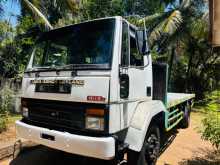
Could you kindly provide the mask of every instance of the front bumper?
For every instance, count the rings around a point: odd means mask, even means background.
[[[115,156],[115,139],[112,137],[104,137],[104,138],[75,135],[70,133],[57,131],[35,126],[29,125],[21,121],[16,121],[16,127],[17,135],[18,137],[33,141],[33,142],[47,146],[52,148],[79,155],[107,160],[112,160]],[[47,136],[42,136],[42,135],[46,135]]]

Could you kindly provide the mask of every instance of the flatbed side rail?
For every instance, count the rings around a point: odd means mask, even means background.
[[[178,125],[178,124],[183,118],[183,114],[184,114],[182,110],[181,112],[181,110],[177,108],[170,112],[171,111],[167,111],[165,114],[165,125],[166,131],[169,131],[173,128]]]

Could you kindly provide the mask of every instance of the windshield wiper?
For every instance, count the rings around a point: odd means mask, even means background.
[[[56,67],[54,66],[43,66],[41,67],[36,67],[29,69],[29,71],[33,71],[44,70],[56,70]]]

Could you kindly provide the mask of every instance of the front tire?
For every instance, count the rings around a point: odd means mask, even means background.
[[[128,165],[155,165],[158,157],[159,155],[161,143],[160,130],[158,126],[156,125],[151,125],[149,129],[145,138],[145,140],[141,151],[140,152],[130,151],[128,153]]]

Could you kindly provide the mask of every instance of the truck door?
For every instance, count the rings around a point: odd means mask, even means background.
[[[135,100],[146,97],[147,96],[151,97],[152,89],[151,90],[152,84],[152,72],[151,70],[151,74],[148,74],[149,69],[151,64],[150,59],[145,59],[145,56],[140,55],[137,47],[135,35],[135,29],[127,24],[126,22],[123,22],[122,43],[121,64],[121,68],[120,70],[121,74],[127,74],[129,78],[129,94],[127,98],[122,98],[125,99],[129,99],[130,101]],[[147,63],[150,65],[146,66],[146,64]]]
[[[142,99],[147,97],[152,98],[152,78],[151,59],[152,58],[140,55],[137,47],[135,35],[135,29],[127,24],[126,22],[123,22],[122,38],[121,61],[120,74],[127,75],[129,79],[129,88],[127,89],[129,93],[126,99],[121,97],[121,98],[124,102],[122,107],[120,108],[123,108],[123,113],[122,115],[124,119],[122,121],[126,127],[127,123],[128,124],[131,117],[134,109],[138,100]]]
[[[130,82],[129,95],[129,99],[134,100],[135,100],[146,97],[147,82],[146,77],[144,66],[144,58],[143,56],[139,54],[138,49],[136,44],[135,33],[130,29],[129,41],[130,47],[130,54],[129,52],[130,65],[128,69],[128,73]]]

